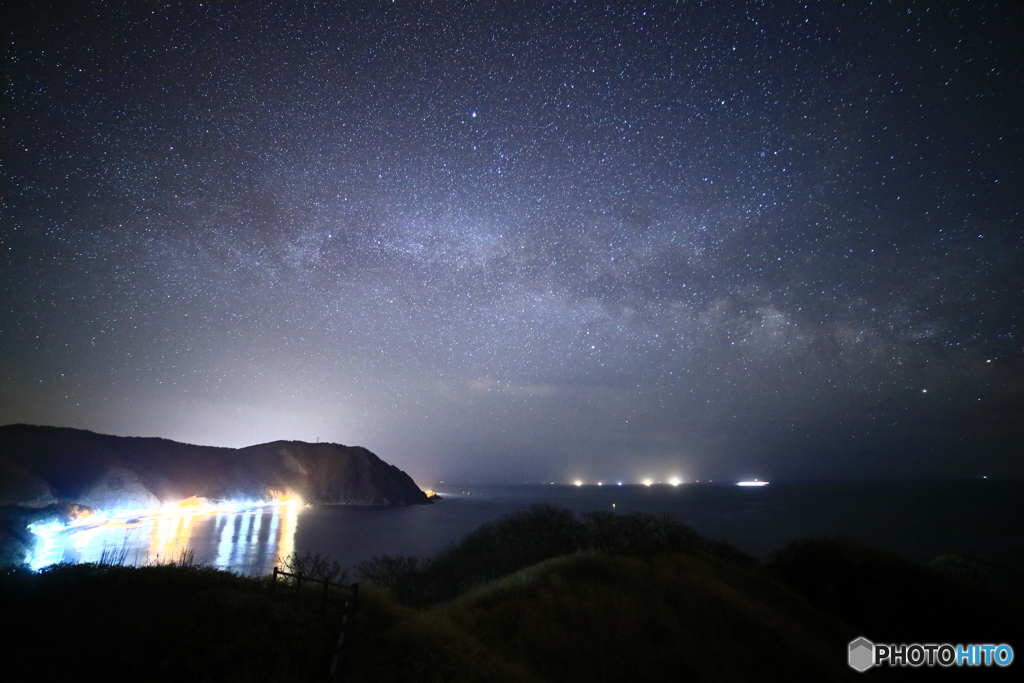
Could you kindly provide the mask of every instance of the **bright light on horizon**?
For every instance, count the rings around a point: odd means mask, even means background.
[[[758,487],[767,485],[770,482],[764,481],[760,481],[756,480],[750,481],[741,481],[737,483],[738,486],[751,487]]]

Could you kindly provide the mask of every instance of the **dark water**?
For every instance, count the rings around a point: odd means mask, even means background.
[[[431,556],[481,524],[534,503],[552,503],[579,512],[608,510],[670,514],[708,536],[729,542],[762,559],[792,540],[817,535],[838,534],[856,537],[915,562],[924,563],[946,552],[967,555],[1024,570],[1024,481],[969,480],[963,481],[869,481],[773,483],[760,489],[727,485],[695,484],[676,486],[580,486],[469,487],[441,493],[446,499],[428,507],[380,509],[352,508],[318,508],[302,512],[295,539],[296,550],[329,553],[344,564],[353,564],[378,554]]]
[[[278,556],[292,551],[322,553],[350,566],[380,554],[430,557],[486,522],[536,503],[552,503],[580,513],[599,510],[669,514],[712,538],[725,540],[762,559],[791,540],[832,533],[856,537],[921,564],[945,553],[964,554],[1024,571],[1024,481],[972,480],[921,481],[778,482],[758,489],[708,483],[671,486],[469,486],[440,491],[444,499],[432,505],[394,508],[349,506],[307,508],[198,516],[182,521],[166,520],[141,529],[110,529],[89,539],[77,534],[69,537],[64,558],[90,561],[104,545],[121,544],[130,550],[128,561],[173,557],[183,548],[193,549],[196,560],[247,572],[268,572]]]

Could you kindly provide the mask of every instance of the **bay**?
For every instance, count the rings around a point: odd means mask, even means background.
[[[380,554],[431,557],[483,524],[537,503],[558,505],[579,513],[598,511],[668,514],[715,539],[724,540],[763,560],[792,540],[821,535],[848,535],[922,564],[942,554],[954,552],[1024,571],[1024,482],[1016,480],[978,480],[848,481],[779,482],[755,489],[721,484],[568,486],[556,485],[484,486],[447,486],[438,491],[442,499],[431,505],[400,507],[354,506],[270,507],[238,512],[177,515],[65,534],[53,561],[95,561],[113,548],[124,554],[127,563],[175,559],[184,551],[192,551],[195,561],[250,574],[268,573],[280,557],[296,552],[322,554],[350,567]]]

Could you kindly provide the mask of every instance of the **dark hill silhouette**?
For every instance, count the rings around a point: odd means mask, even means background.
[[[265,499],[271,491],[297,494],[307,503],[373,505],[426,503],[426,496],[405,472],[385,462],[365,448],[328,443],[311,444],[297,441],[279,441],[237,449],[191,445],[160,438],[117,437],[77,429],[16,424],[0,427],[0,504],[37,507],[57,502],[74,503],[102,508],[176,501],[195,496],[217,499]]]

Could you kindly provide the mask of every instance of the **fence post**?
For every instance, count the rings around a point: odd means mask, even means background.
[[[275,566],[273,569],[271,593],[276,593],[276,585],[278,570],[279,569]]]
[[[350,620],[350,614],[354,609],[358,592],[358,583],[351,585],[352,592],[350,597],[345,603],[341,629],[335,650],[329,674],[333,683],[339,683],[341,676],[341,668],[342,648],[345,636]]]

